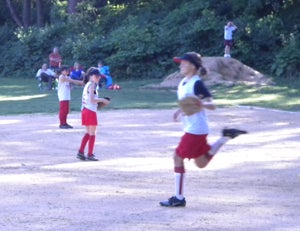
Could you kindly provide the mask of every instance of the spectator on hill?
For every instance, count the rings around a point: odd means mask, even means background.
[[[233,30],[234,32],[237,28],[237,26],[232,22],[228,22],[226,26],[225,24],[224,31],[224,44],[225,46],[224,57],[231,57],[230,52],[233,47],[233,36],[232,38]]]

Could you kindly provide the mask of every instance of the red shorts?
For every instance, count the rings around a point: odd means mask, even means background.
[[[228,47],[232,48],[234,44],[233,41],[234,40],[224,40],[224,45],[226,46],[230,46]]]
[[[87,126],[96,126],[98,125],[97,118],[97,113],[86,108],[84,108],[81,113],[82,125]]]
[[[194,159],[206,154],[211,148],[207,141],[206,136],[207,138],[207,134],[203,135],[196,135],[188,133],[185,133],[182,137],[180,142],[177,148],[176,149],[176,154],[183,159],[187,158],[190,159]]]

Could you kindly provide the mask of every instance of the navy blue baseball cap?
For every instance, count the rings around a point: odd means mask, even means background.
[[[187,61],[188,61],[194,65],[198,70],[202,65],[201,55],[195,52],[188,52],[183,55],[184,56],[179,57],[175,57],[173,58],[174,62],[179,63],[184,60]]]
[[[100,76],[101,76],[100,72],[98,68],[93,68],[87,73],[91,76],[93,75]]]

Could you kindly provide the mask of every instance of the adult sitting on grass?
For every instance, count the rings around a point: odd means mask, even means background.
[[[85,72],[84,73],[83,69],[78,62],[75,62],[73,67],[72,67],[70,75],[71,79],[78,80],[83,80],[83,79]]]
[[[104,77],[105,84],[105,88],[108,89],[112,86],[113,86],[113,82],[112,78],[110,74],[110,67],[107,65],[106,65],[104,61],[100,60],[98,63],[98,68],[102,77]],[[100,79],[99,84],[100,89],[102,86],[102,82]]]
[[[53,86],[53,83],[57,76],[56,73],[49,68],[48,68],[47,64],[44,63],[42,66],[42,68],[38,70],[37,75],[36,73],[36,78],[40,80],[42,82],[47,82],[48,84],[48,90],[52,90]]]

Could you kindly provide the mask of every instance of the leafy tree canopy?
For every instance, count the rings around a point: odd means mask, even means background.
[[[232,52],[233,57],[261,71],[283,78],[299,78],[300,62],[297,56],[300,50],[299,36],[300,13],[300,2],[295,0],[206,0],[202,1],[194,0],[97,0],[71,0],[67,1],[51,0],[7,0],[0,2],[0,54],[2,58],[0,65],[0,76],[14,76],[33,77],[36,71],[44,62],[48,63],[48,55],[54,46],[59,46],[63,59],[63,64],[71,65],[77,60],[85,67],[96,65],[98,60],[103,59],[110,65],[114,76],[118,78],[142,78],[146,77],[159,78],[175,70],[175,66],[170,58],[188,51],[196,51],[205,56],[223,56],[223,28],[227,21],[232,20],[238,27],[238,31],[234,34],[235,46]]]

